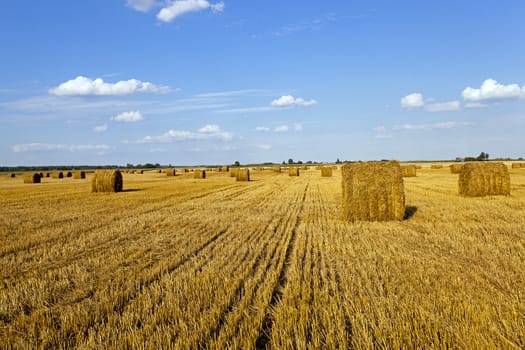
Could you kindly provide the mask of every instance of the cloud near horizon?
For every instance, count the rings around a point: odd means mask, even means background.
[[[225,142],[233,140],[233,133],[221,130],[221,128],[217,125],[212,124],[208,124],[201,128],[196,132],[190,131],[169,129],[166,133],[158,136],[147,136],[136,142],[139,143],[169,143],[174,141],[195,140],[206,140],[213,139],[223,141]]]
[[[89,145],[71,145],[59,144],[37,143],[30,143],[26,144],[17,144],[12,147],[14,153],[18,153],[34,151],[67,151],[71,152],[95,150],[100,151],[105,151],[111,148],[107,145],[103,144]]]
[[[295,98],[294,96],[290,95],[284,95],[279,98],[272,101],[271,104],[274,107],[289,107],[298,106],[303,107],[316,105],[317,101],[313,99],[307,101],[302,98]]]
[[[136,79],[132,79],[125,81],[119,81],[115,83],[106,83],[102,78],[92,79],[82,76],[77,76],[76,78],[60,84],[56,87],[49,89],[48,92],[53,95],[62,96],[104,96],[127,95],[138,93],[164,93],[169,91],[169,88],[165,86],[160,86],[147,82],[143,82]]]
[[[458,110],[462,107],[459,101],[452,101],[437,103],[426,103],[421,93],[412,93],[401,98],[401,107],[405,109],[417,109],[422,108],[427,111],[430,112],[453,111]]]
[[[463,98],[467,101],[472,101],[476,102],[493,100],[516,99],[521,97],[525,97],[525,84],[521,89],[518,84],[514,84],[504,85],[499,83],[495,80],[490,78],[485,80],[482,84],[480,88],[476,88],[468,87],[463,90],[462,94]]]
[[[111,120],[119,122],[136,122],[142,120],[143,120],[143,116],[139,110],[135,110],[137,111],[129,111],[121,113],[116,116],[112,117]]]
[[[222,1],[213,4],[206,0],[176,0],[174,1],[168,1],[165,7],[162,8],[157,15],[157,19],[163,22],[171,22],[176,18],[184,14],[192,12],[196,12],[205,10],[210,9],[214,12],[222,12],[224,9],[224,2]]]

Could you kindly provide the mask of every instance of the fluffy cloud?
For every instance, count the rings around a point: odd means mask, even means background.
[[[107,145],[103,144],[93,145],[71,145],[59,144],[37,143],[30,143],[28,144],[17,144],[13,146],[13,152],[18,153],[34,151],[67,151],[71,152],[84,151],[92,151],[90,150],[105,151],[111,148]]]
[[[256,131],[265,132],[267,132],[271,130],[270,128],[262,126],[259,126],[255,128]]]
[[[50,94],[61,96],[86,96],[93,95],[100,96],[123,95],[127,95],[137,93],[162,93],[166,92],[170,89],[164,86],[160,86],[147,82],[143,82],[139,80],[133,79],[125,81],[119,81],[116,83],[106,83],[103,79],[99,78],[93,80],[89,78],[81,76],[79,76],[74,79],[65,82],[54,88],[48,89]]]
[[[311,106],[317,104],[317,101],[313,99],[307,101],[302,98],[295,98],[294,96],[290,95],[284,95],[279,98],[272,101],[271,104],[274,107],[283,107],[304,106]]]
[[[521,89],[517,84],[513,84],[507,85],[499,84],[496,80],[492,79],[486,79],[482,84],[479,89],[470,87],[465,88],[462,93],[463,98],[467,101],[477,101],[496,100],[517,98],[525,96],[525,85]]]
[[[157,1],[155,0],[127,0],[127,5],[138,11],[145,12],[147,12],[157,5]]]
[[[280,125],[282,126],[278,126],[275,128],[274,129],[275,132],[287,132],[289,129],[288,125]]]
[[[213,4],[206,0],[176,0],[174,1],[168,1],[166,6],[160,10],[160,11],[157,15],[157,19],[164,22],[171,22],[176,18],[184,14],[191,12],[196,12],[205,10],[210,9],[215,12],[220,12],[224,10],[224,3],[221,1],[217,3]]]
[[[106,124],[101,124],[103,125],[95,126],[93,129],[93,131],[98,132],[102,132],[107,131],[108,127],[108,125]]]
[[[136,110],[138,111],[130,111],[121,113],[116,116],[112,117],[111,120],[122,122],[136,122],[144,119],[140,111]]]
[[[413,93],[408,95],[401,98],[401,106],[406,109],[424,108],[426,111],[430,112],[451,111],[460,109],[460,101],[452,101],[440,103],[425,103],[422,93]]]
[[[421,107],[424,105],[423,96],[421,93],[413,93],[408,95],[401,98],[401,106],[404,108],[416,108]]]
[[[141,140],[138,141],[138,143],[167,143],[175,141],[194,140],[201,140],[214,139],[224,141],[231,141],[233,138],[233,134],[229,132],[222,131],[219,126],[215,125],[206,125],[198,130],[197,132],[180,130],[176,130],[172,129],[161,135],[157,136],[147,136]]]

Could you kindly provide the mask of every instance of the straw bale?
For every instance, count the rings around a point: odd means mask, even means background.
[[[458,174],[460,173],[462,168],[463,168],[464,163],[455,163],[450,165],[450,172],[453,174]]]
[[[85,179],[86,177],[85,172],[83,171],[76,171],[74,174],[74,179]]]
[[[238,177],[239,172],[239,168],[230,168],[230,177]]]
[[[238,173],[236,179],[238,181],[250,181],[250,170],[247,168],[240,168],[239,170],[238,168]]]
[[[332,167],[321,167],[321,176],[324,177],[332,177],[333,170]]]
[[[53,172],[51,176],[53,177],[51,178],[58,179],[62,179],[64,176],[62,172]]]
[[[507,166],[501,162],[470,162],[465,164],[461,170],[458,183],[459,189],[459,194],[464,196],[475,197],[491,195],[510,195],[510,190],[511,184],[510,177]]]
[[[512,169],[525,168],[525,163],[512,163]]]
[[[122,191],[123,187],[123,180],[121,172],[118,170],[96,170],[92,179],[91,188],[92,186],[92,192],[118,192]]]
[[[290,176],[299,176],[300,172],[300,169],[297,167],[291,167],[288,169],[289,175]]]
[[[441,164],[432,164],[431,167],[431,169],[442,169],[443,167],[443,165]]]
[[[279,166],[272,166],[271,169],[273,172],[281,173],[281,167]]]
[[[343,219],[350,221],[380,221],[403,220],[405,213],[405,204],[404,185],[402,173],[399,162],[395,161],[387,162],[375,162],[351,163],[343,165],[341,169],[342,173],[343,205]]]
[[[205,179],[206,177],[206,171],[202,169],[195,169],[194,172],[194,179]]]
[[[176,176],[176,169],[174,168],[167,168],[169,169],[165,169],[165,172],[167,176]]]
[[[405,166],[401,166],[403,177],[416,177],[417,175],[417,170],[415,165],[403,165]]]
[[[24,175],[24,180],[23,178],[24,183],[40,183],[41,181],[41,177],[39,173],[27,173],[25,174]]]
[[[16,176],[16,174],[15,173],[11,173],[10,176],[11,178],[15,178]]]
[[[68,177],[68,178],[73,176],[73,173],[70,171],[69,171],[65,173],[64,177]]]

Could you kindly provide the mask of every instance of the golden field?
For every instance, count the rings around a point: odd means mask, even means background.
[[[250,182],[237,182],[226,173],[208,171],[205,179],[194,179],[192,173],[178,173],[174,178],[150,170],[140,174],[124,174],[124,193],[90,193],[90,173],[85,180],[43,178],[41,184],[24,184],[20,176],[0,175],[0,348],[31,348],[128,349],[132,348],[213,349],[402,348],[525,349],[525,169],[511,169],[511,195],[469,199],[458,195],[458,175],[451,174],[449,168],[433,169],[426,163],[416,176],[404,179],[408,218],[400,222],[346,222],[342,220],[341,171],[334,171],[332,177],[322,177],[318,169],[301,170],[298,178],[270,171],[250,171]]]

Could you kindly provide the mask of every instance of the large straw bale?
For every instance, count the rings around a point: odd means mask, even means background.
[[[332,167],[328,166],[324,167],[321,167],[321,176],[324,177],[332,177],[333,170]]]
[[[501,162],[470,162],[465,164],[461,170],[458,183],[459,187],[459,194],[464,196],[475,197],[491,195],[510,195],[510,190],[511,184],[510,177],[507,166]]]
[[[237,177],[239,172],[239,168],[231,168],[229,169],[230,175],[230,177]]]
[[[53,179],[62,179],[64,176],[62,172],[53,172],[51,176],[52,176]]]
[[[405,165],[401,167],[403,177],[413,177],[417,176],[417,170],[415,165]]]
[[[431,169],[442,169],[443,167],[443,165],[441,164],[432,164],[431,167]]]
[[[453,174],[458,174],[460,173],[462,168],[463,168],[464,163],[455,163],[450,165],[450,172]]]
[[[380,221],[403,220],[405,213],[405,204],[404,185],[402,173],[399,162],[395,161],[387,162],[375,162],[351,163],[343,165],[341,169],[342,173],[343,203],[343,216],[345,220],[354,221]]]
[[[96,170],[92,179],[91,188],[92,186],[92,192],[118,192],[122,191],[123,187],[123,180],[121,172],[118,170]]]
[[[165,172],[167,176],[176,176],[176,169],[174,168],[167,168],[169,169],[165,169]]]
[[[86,178],[85,171],[76,171],[74,174],[74,179],[84,179]]]
[[[289,175],[290,176],[299,176],[300,174],[300,172],[299,167],[291,167],[288,169]]]
[[[206,171],[203,169],[195,169],[194,172],[194,179],[205,179],[206,177]]]
[[[240,168],[242,169],[238,169],[238,173],[237,178],[236,176],[237,181],[250,181],[250,170],[247,168]]]
[[[27,173],[25,174],[24,175],[24,183],[40,183],[41,181],[41,177],[39,173]]]

